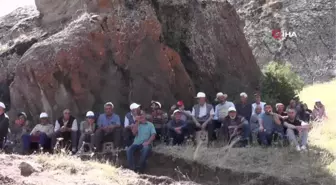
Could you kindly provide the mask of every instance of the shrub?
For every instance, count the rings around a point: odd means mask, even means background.
[[[288,104],[290,100],[294,98],[298,99],[298,93],[302,90],[304,86],[304,82],[300,78],[291,68],[291,64],[281,64],[277,62],[270,62],[263,70],[263,74],[264,74],[261,85],[261,90],[264,100],[269,103],[273,105],[280,102],[286,104]]]

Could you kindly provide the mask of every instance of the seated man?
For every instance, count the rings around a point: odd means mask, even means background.
[[[128,147],[129,146],[133,143],[134,137],[134,135],[132,133],[131,127],[134,123],[135,125],[135,119],[137,115],[140,110],[140,105],[136,103],[132,103],[130,106],[130,112],[129,112],[125,115],[124,124],[123,139],[124,137],[124,146]]]
[[[196,119],[196,131],[203,130],[207,130],[208,134],[209,141],[211,141],[214,130],[214,126],[212,122],[212,121],[214,114],[214,110],[212,105],[207,103],[206,102],[206,97],[205,93],[201,92],[199,92],[196,97],[198,100],[198,104],[194,105],[193,109],[192,110],[192,117],[193,115]]]
[[[172,106],[170,111],[171,117],[170,115],[171,119],[174,119],[174,113],[173,113],[176,109],[177,108],[181,113],[181,120],[182,120],[188,123],[192,123],[196,120],[195,119],[191,114],[191,111],[187,110],[185,110],[184,103],[183,101],[178,101],[175,106],[174,104],[173,106]]]
[[[64,139],[62,143],[66,143],[67,141],[71,141],[71,150],[73,154],[76,152],[77,148],[77,135],[78,127],[77,120],[70,114],[70,110],[69,109],[65,109],[63,112],[63,116],[56,120],[55,124],[54,133],[53,138],[52,136],[53,142],[52,140],[53,146],[55,146],[57,138],[61,138],[60,137]]]
[[[277,129],[276,129],[275,125],[281,125],[281,122],[278,115],[273,113],[272,110],[272,106],[268,104],[266,104],[264,110],[265,108],[265,113],[262,113],[259,121],[260,125],[259,130],[259,138],[263,146],[270,146],[272,142],[273,136],[276,132]]]
[[[127,157],[128,165],[129,169],[134,170],[138,170],[139,172],[143,172],[145,168],[147,158],[151,151],[153,141],[155,140],[156,132],[154,125],[146,120],[145,112],[143,111],[142,110],[136,118],[136,124],[132,125],[132,132],[135,136],[134,142],[133,143],[127,150]],[[139,163],[139,166],[136,168],[134,160],[134,154],[136,150],[140,150],[141,152]]]
[[[307,149],[306,144],[307,146],[308,135],[309,125],[306,123],[302,121],[297,119],[295,109],[291,108],[289,108],[288,111],[288,119],[287,117],[284,121],[284,125],[287,129],[286,133],[291,143],[296,146],[296,150],[298,151]],[[301,138],[301,148],[299,143],[297,140],[296,136],[300,136]]]
[[[167,113],[162,110],[162,108],[161,103],[160,103],[157,101],[152,101],[151,104],[152,102],[151,106],[152,110],[150,122],[152,122],[153,123],[156,130],[157,135],[159,136],[158,138],[162,140],[166,140],[167,134],[167,129],[166,125],[168,120],[168,116]]]
[[[88,111],[86,114],[86,120],[82,121],[80,124],[80,129],[81,133],[78,146],[78,150],[79,152],[81,148],[84,147],[83,144],[85,142],[90,142],[90,148],[93,149],[94,147],[94,133],[96,129],[95,116],[95,115],[92,111]]]
[[[260,105],[257,105],[255,109],[253,110],[255,110],[254,114],[252,114],[250,121],[250,127],[251,135],[250,142],[256,141],[258,133],[259,133],[260,124],[259,121],[261,118],[262,112],[261,114],[262,110],[262,109]]]
[[[189,134],[188,126],[187,122],[181,119],[183,114],[183,112],[179,110],[175,110],[173,114],[174,118],[175,119],[170,120],[167,125],[168,129],[168,136],[173,139],[173,145],[180,144],[182,144],[186,135],[187,137]]]
[[[6,136],[7,137],[9,126],[9,119],[7,115],[6,116],[5,111],[6,107],[4,103],[0,102],[0,148],[1,150],[4,146],[3,147],[5,140]]]
[[[230,107],[228,110],[228,115],[224,118],[223,125],[222,129],[224,134],[229,136],[231,142],[232,138],[233,138],[237,136],[241,136],[241,140],[245,141],[244,142],[243,144],[246,145],[249,137],[249,129],[250,129],[248,121],[243,117],[239,115],[238,116],[236,110],[234,107]]]
[[[100,115],[98,118],[97,125],[97,129],[94,136],[96,149],[98,151],[102,151],[102,146],[103,142],[109,140],[113,142],[115,148],[119,148],[121,144],[121,124],[119,115],[115,114],[113,110],[114,108],[114,104],[113,106],[112,102],[108,102],[104,105],[104,109],[105,113]]]
[[[228,116],[229,108],[233,107],[234,109],[235,107],[235,106],[232,102],[228,101],[227,100],[227,94],[222,94],[224,93],[220,92],[215,96],[217,97],[216,100],[220,103],[216,105],[215,110],[214,118],[213,119],[214,129],[219,129],[221,128],[224,121],[227,116]],[[229,136],[224,136],[225,139],[229,138],[227,137]],[[227,131],[226,134],[228,134]],[[224,130],[226,131],[225,128]]]
[[[29,134],[31,131],[32,130],[30,122],[27,120],[27,116],[25,112],[20,112],[17,116],[15,123],[11,129],[11,134],[15,141],[17,143],[21,143],[20,147],[18,152],[21,153],[23,152],[23,146],[21,142],[21,139],[22,135],[27,134]]]
[[[51,138],[54,131],[54,129],[53,125],[50,124],[48,118],[48,114],[44,112],[43,111],[40,115],[40,124],[37,124],[33,129],[30,134],[24,134],[22,137],[22,141],[24,150],[24,154],[25,153],[29,152],[31,143],[34,142],[38,142],[39,144],[39,148],[43,147],[43,149],[46,149],[51,147]]]

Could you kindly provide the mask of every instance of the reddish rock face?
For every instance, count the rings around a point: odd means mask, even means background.
[[[80,8],[76,0],[71,4],[62,16],[51,19],[51,15],[56,15],[58,9],[48,16],[47,9],[55,6],[54,2],[39,0],[38,9],[42,14],[41,19],[42,28],[49,31],[48,37],[41,39],[26,51],[20,59],[16,68],[14,80],[10,86],[12,110],[24,110],[30,114],[36,116],[42,111],[47,111],[54,121],[64,108],[70,108],[76,116],[82,115],[89,110],[102,110],[102,104],[107,101],[112,101],[116,108],[116,112],[121,115],[127,111],[131,102],[137,102],[148,108],[152,99],[160,101],[167,108],[178,99],[183,99],[188,106],[192,105],[197,90],[205,91],[212,99],[215,92],[220,91],[228,92],[232,94],[253,89],[257,85],[260,73],[252,54],[238,25],[238,18],[231,6],[225,3],[209,4],[209,8],[202,10],[202,4],[169,3],[158,1],[148,1],[119,3],[119,1],[91,1],[87,10],[95,13],[78,13]],[[175,30],[170,24],[175,22],[169,18],[170,13],[163,10],[166,5],[172,9],[176,8],[176,14],[172,11],[171,17],[183,17],[177,20]],[[64,26],[55,27],[57,21],[69,19],[72,14],[72,19]],[[183,12],[188,10],[193,13],[188,17],[184,17]],[[183,34],[187,36],[178,38],[169,38],[173,35]],[[180,44],[170,44],[174,41]],[[52,25],[53,29],[47,26]],[[76,12],[80,15],[75,16]]]

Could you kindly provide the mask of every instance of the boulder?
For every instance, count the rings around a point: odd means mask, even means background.
[[[21,162],[19,166],[20,172],[21,170],[21,175],[24,176],[29,176],[33,173],[35,172],[39,172],[42,171],[38,168],[39,167],[28,162]]]
[[[180,99],[184,100],[187,106],[191,106],[194,102],[194,97],[197,91],[204,91],[212,101],[217,91],[223,91],[231,95],[237,94],[243,91],[251,92],[256,87],[261,73],[255,61],[251,51],[239,26],[239,18],[232,6],[226,2],[207,1],[203,2],[188,0],[180,1],[146,0],[142,1],[94,0],[90,1],[68,0],[62,2],[46,0],[36,0],[36,4],[39,15],[34,15],[36,29],[41,33],[33,39],[28,39],[27,45],[32,44],[15,62],[14,78],[10,86],[10,93],[12,112],[24,111],[31,115],[36,116],[42,111],[48,112],[53,120],[59,116],[64,108],[70,108],[75,116],[81,116],[88,110],[102,111],[102,104],[107,101],[113,101],[118,114],[123,115],[128,109],[130,102],[137,102],[147,108],[152,100],[159,100],[166,109]]]
[[[245,35],[256,59],[261,68],[266,65],[272,60],[292,64],[294,72],[297,72],[306,83],[317,83],[331,80],[336,76],[334,72],[336,68],[335,53],[335,40],[336,36],[335,23],[336,16],[335,11],[335,1],[331,0],[294,0],[228,0],[236,9],[242,21],[241,24],[244,30]],[[295,33],[298,37],[289,37],[279,40],[272,37],[272,31],[277,29],[290,33]]]

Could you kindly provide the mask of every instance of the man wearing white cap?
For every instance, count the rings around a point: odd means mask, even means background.
[[[196,130],[202,129],[203,130],[207,130],[208,132],[208,136],[210,139],[209,141],[213,140],[212,135],[213,137],[214,127],[212,120],[213,118],[215,113],[214,112],[213,106],[210,104],[206,103],[206,97],[205,93],[201,92],[199,92],[196,97],[198,100],[198,104],[194,105],[192,111],[192,116],[194,116],[195,117],[197,122],[196,125]]]
[[[123,133],[124,145],[128,147],[129,146],[133,143],[134,136],[132,133],[131,126],[135,124],[136,118],[137,115],[140,110],[140,105],[136,103],[132,103],[130,106],[130,112],[129,112],[125,115],[124,124],[124,129]]]
[[[182,144],[184,140],[185,136],[187,136],[188,132],[188,125],[186,121],[182,120],[182,118],[183,112],[180,110],[178,109],[174,111],[173,114],[174,119],[170,120],[167,125],[168,129],[168,133],[169,137],[173,139],[173,145],[180,144]]]
[[[248,97],[246,93],[245,92],[241,92],[243,93],[240,93],[240,102],[236,104],[235,109],[236,107],[237,113],[237,114],[243,116],[246,120],[250,120],[252,113],[253,115],[252,108],[252,104],[248,103]]]
[[[106,102],[104,106],[104,111],[105,113],[100,115],[98,118],[97,125],[97,129],[95,133],[95,144],[97,152],[102,150],[102,143],[107,140],[113,140],[114,146],[116,147],[120,147],[121,143],[121,124],[119,115],[115,114],[113,110],[114,110],[114,106],[112,102]]]
[[[80,151],[81,147],[83,147],[84,140],[86,142],[90,142],[91,148],[95,147],[94,146],[94,133],[96,129],[96,118],[94,112],[90,111],[89,110],[86,114],[86,120],[82,121],[80,124],[80,131],[81,133],[78,146],[78,151]]]
[[[251,115],[255,112],[255,108],[257,107],[258,104],[262,109],[262,113],[266,112],[264,110],[264,106],[265,108],[266,103],[261,101],[261,97],[259,93],[256,93],[255,96],[255,103],[252,104],[252,110]]]
[[[243,137],[241,139],[244,143],[245,146],[249,137],[250,132],[249,131],[249,124],[247,120],[243,117],[237,114],[235,107],[230,107],[228,110],[228,114],[225,118],[223,122],[223,128],[222,128],[224,135],[225,140],[228,141],[229,138],[233,138],[234,137],[239,136]]]
[[[69,109],[65,109],[63,112],[63,115],[57,119],[55,123],[54,134],[52,138],[53,146],[54,147],[56,143],[57,138],[61,137],[62,138],[64,139],[63,142],[71,141],[71,148],[73,155],[76,151],[77,149],[77,145],[78,133],[77,135],[78,128],[78,124],[76,118],[72,116],[70,111]]]
[[[149,121],[153,123],[155,127],[157,135],[158,135],[157,139],[164,140],[168,139],[167,138],[167,128],[168,114],[164,111],[162,110],[162,106],[160,102],[156,101],[151,101],[151,106],[152,110],[151,114],[151,118]]]
[[[54,131],[54,126],[51,124],[49,122],[48,118],[49,118],[47,113],[43,112],[40,115],[40,123],[35,126],[31,132],[29,136],[29,134],[24,134],[22,137],[23,145],[25,153],[30,149],[30,145],[32,141],[33,140],[37,139],[38,142],[40,147],[43,147],[44,149],[52,147],[51,146],[51,138]]]
[[[214,128],[220,128],[222,123],[227,115],[228,115],[228,109],[231,107],[235,107],[235,105],[231,102],[226,100],[227,98],[227,94],[222,94],[224,93],[220,92],[215,96],[218,98],[216,98],[219,103],[219,104],[216,105],[215,110],[214,119],[213,117],[214,123]]]
[[[7,137],[9,125],[9,119],[7,115],[5,113],[6,106],[5,105],[3,102],[0,102],[0,150],[3,147],[4,139],[5,138]]]

